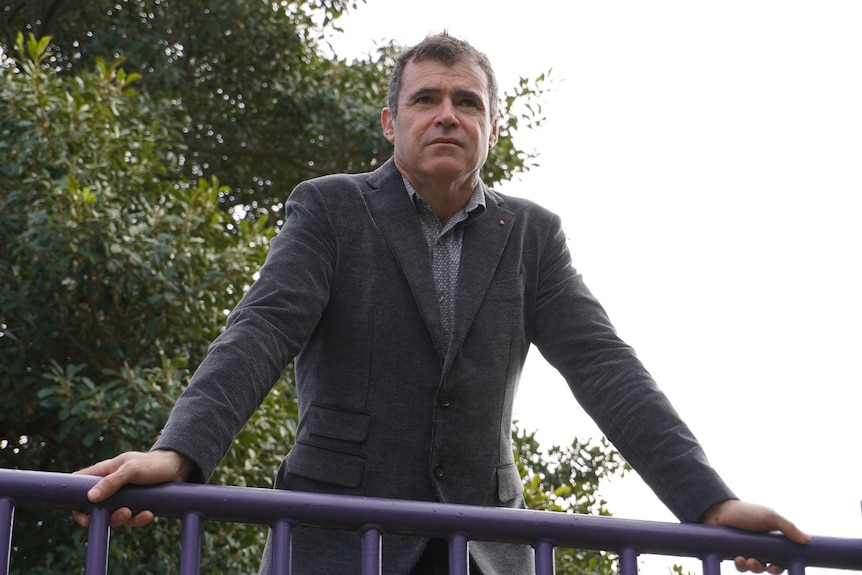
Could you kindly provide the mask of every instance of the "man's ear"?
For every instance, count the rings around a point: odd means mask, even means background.
[[[495,119],[492,123],[491,129],[489,137],[489,141],[488,150],[494,147],[498,141],[499,133],[499,119]]]
[[[388,107],[383,107],[381,114],[381,125],[384,137],[393,144],[395,140],[394,120],[394,116]]]

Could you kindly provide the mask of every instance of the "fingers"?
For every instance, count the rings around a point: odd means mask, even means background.
[[[79,511],[74,511],[72,513],[74,521],[84,528],[89,527],[89,515],[83,512]]]
[[[800,544],[806,544],[811,541],[811,537],[808,533],[804,532],[800,529],[792,522],[779,515],[778,516],[778,530],[786,536],[789,539],[794,542]]]
[[[101,476],[102,478],[88,493],[88,498],[93,502],[103,501],[115,493],[124,485],[131,483],[145,485],[174,481],[184,481],[190,472],[191,463],[184,457],[176,452],[165,450],[146,452],[128,452],[121,454],[114,458],[100,462],[90,467],[80,470],[77,474],[83,474]]]
[[[760,507],[761,511],[760,519],[760,523],[754,531],[777,531],[783,534],[787,538],[792,541],[799,544],[806,544],[810,542],[811,536],[800,529],[792,522],[772,509],[764,507]]]
[[[143,511],[131,517],[125,524],[126,525],[132,527],[142,527],[150,523],[154,518],[153,512],[146,510],[148,511]]]
[[[159,483],[158,479],[147,478],[147,468],[143,457],[123,457],[132,454],[124,454],[107,462],[106,469],[110,470],[101,480],[88,491],[87,496],[89,500],[95,503],[102,501],[112,496],[123,486],[131,483],[144,484]]]
[[[766,566],[756,559],[740,557],[735,557],[734,563],[737,571],[742,572],[762,573],[766,570]]]
[[[101,461],[89,467],[79,470],[75,474],[89,475],[103,477],[100,481],[88,491],[87,495],[89,500],[95,503],[103,500],[111,496],[128,481],[129,470],[123,467],[128,463],[146,454],[137,452],[128,452],[111,459]]]
[[[134,527],[141,527],[146,525],[152,521],[155,516],[149,511],[143,511],[137,514],[133,515],[130,509],[125,507],[116,510],[111,516],[110,523],[111,527],[127,526]]]
[[[145,511],[133,515],[129,508],[119,508],[112,514],[109,522],[111,527],[127,526],[132,527],[142,527],[150,523],[154,518],[153,512]],[[89,527],[90,519],[88,514],[80,511],[73,511],[73,518],[77,523],[83,527]]]
[[[768,566],[764,563],[756,559],[740,557],[736,557],[734,563],[737,571],[742,572],[764,573],[765,572],[774,575],[778,575],[784,571],[784,567],[774,564]]]
[[[98,463],[74,472],[76,474],[98,476],[105,476],[115,471],[123,462],[128,454],[124,453],[116,457],[98,462]]]

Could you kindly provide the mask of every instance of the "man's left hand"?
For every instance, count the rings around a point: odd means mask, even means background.
[[[778,531],[794,543],[805,544],[811,541],[811,536],[799,529],[795,524],[768,507],[735,500],[727,500],[711,507],[704,514],[701,522],[705,524],[727,526],[757,532]],[[767,572],[776,575],[785,570],[782,566],[773,564],[768,566],[759,560],[754,558],[736,557],[735,562],[737,570],[741,572],[749,571],[757,573]]]

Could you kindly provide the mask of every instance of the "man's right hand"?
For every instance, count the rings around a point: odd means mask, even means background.
[[[103,461],[74,473],[78,474],[100,476],[102,479],[88,491],[87,496],[91,502],[96,503],[103,501],[118,491],[123,485],[130,484],[149,485],[170,482],[181,482],[187,480],[193,471],[193,464],[184,456],[175,451],[165,450],[157,450],[148,452],[126,452],[114,458]],[[114,511],[109,522],[112,527],[126,525],[138,527],[148,524],[153,518],[152,512],[148,511],[133,514],[129,508],[124,507]],[[77,511],[72,513],[76,522],[85,527],[89,526],[89,515],[83,512]]]

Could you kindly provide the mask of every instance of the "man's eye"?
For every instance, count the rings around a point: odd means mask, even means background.
[[[462,100],[461,105],[467,107],[478,107],[478,103],[474,100],[468,99],[464,99],[466,100]]]

